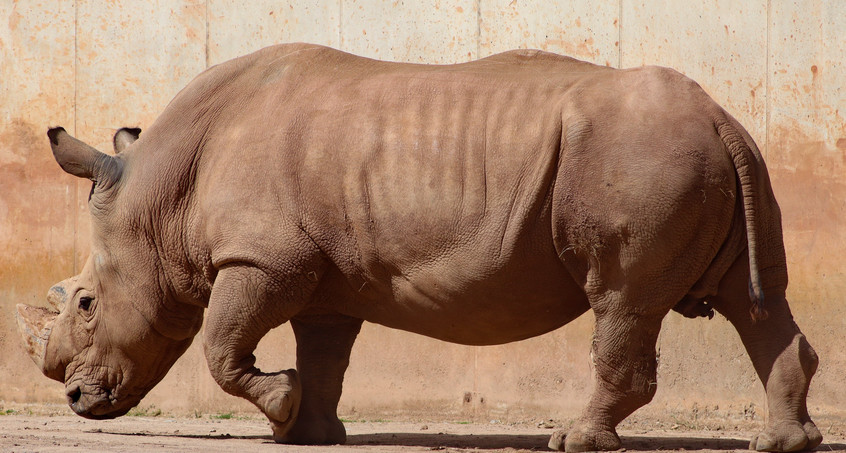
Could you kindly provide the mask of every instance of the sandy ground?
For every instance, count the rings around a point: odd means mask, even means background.
[[[206,416],[195,418],[128,416],[116,420],[94,421],[66,415],[26,415],[11,413],[0,417],[0,451],[19,452],[119,451],[124,452],[174,451],[187,452],[277,452],[413,452],[434,451],[457,452],[496,452],[545,451],[548,439],[554,428],[548,424],[511,425],[484,423],[448,423],[361,421],[346,423],[349,438],[347,445],[311,447],[278,445],[271,441],[267,422],[257,417],[246,417],[223,419]],[[745,450],[752,432],[743,431],[702,431],[682,428],[651,430],[631,427],[619,430],[626,451],[650,451],[685,450],[698,452]],[[846,451],[846,437],[829,435],[817,451]]]

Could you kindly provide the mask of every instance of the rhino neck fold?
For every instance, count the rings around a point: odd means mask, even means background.
[[[175,340],[182,340],[193,337],[200,329],[204,308],[207,304],[211,288],[207,263],[197,235],[197,229],[192,217],[194,206],[194,179],[198,150],[186,140],[176,143],[167,150],[161,140],[153,136],[154,130],[150,130],[150,140],[139,139],[125,157],[126,163],[120,194],[112,201],[121,205],[119,209],[111,212],[124,216],[119,224],[127,224],[137,233],[135,246],[141,248],[135,260],[150,260],[149,264],[142,264],[143,269],[148,269],[155,280],[143,283],[156,297],[143,297],[133,300],[134,307],[160,335]],[[149,152],[156,154],[154,158],[144,155]]]

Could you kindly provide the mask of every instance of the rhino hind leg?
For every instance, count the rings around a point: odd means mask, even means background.
[[[822,436],[807,412],[806,399],[811,379],[818,365],[818,357],[794,321],[785,298],[783,290],[765,289],[767,310],[769,315],[766,319],[755,321],[751,318],[749,310],[751,303],[747,294],[748,264],[743,255],[731,268],[721,284],[715,302],[715,308],[731,322],[737,331],[765,388],[768,408],[767,425],[750,443],[750,450],[786,452],[815,449],[822,441]]]
[[[554,450],[573,452],[586,451],[619,450],[621,443],[615,429],[620,422],[637,409],[650,402],[656,391],[656,378],[657,362],[655,348],[662,319],[667,312],[651,314],[628,312],[612,308],[607,310],[596,310],[596,330],[591,354],[596,376],[596,385],[587,407],[570,430],[557,432],[550,438],[549,447]],[[603,305],[607,307],[620,307],[625,304],[612,303]]]
[[[341,393],[344,374],[348,366],[351,350],[362,324],[362,320],[339,315],[321,314],[294,317],[291,321],[297,344],[297,368],[302,384],[303,393],[298,418],[289,431],[277,440],[282,443],[312,445],[342,444],[346,442],[346,430],[337,416],[337,408]]]

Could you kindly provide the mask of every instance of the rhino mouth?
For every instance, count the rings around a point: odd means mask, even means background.
[[[76,414],[85,418],[98,420],[115,418],[126,414],[137,402],[132,403],[129,401],[119,401],[111,390],[96,386],[90,386],[80,383],[75,383],[67,387],[66,392],[68,405]]]

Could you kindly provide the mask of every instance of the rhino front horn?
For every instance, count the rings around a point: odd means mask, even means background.
[[[26,349],[32,359],[44,373],[45,369],[44,366],[48,340],[57,314],[45,308],[35,307],[23,304],[17,304],[16,321]]]
[[[71,136],[61,127],[56,127],[48,130],[47,134],[50,140],[52,151],[56,160],[64,171],[75,176],[89,179],[105,187],[109,187],[121,178],[122,166],[120,162],[112,156],[102,153],[89,145]]]

